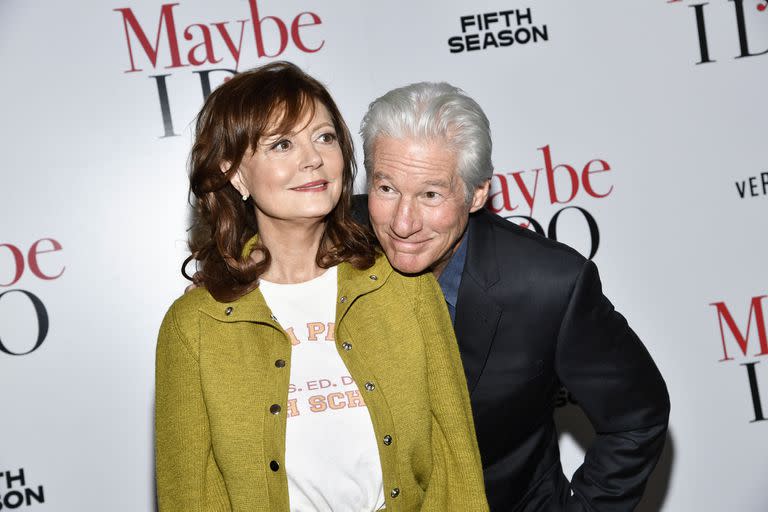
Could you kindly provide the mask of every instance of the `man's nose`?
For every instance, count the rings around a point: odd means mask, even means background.
[[[417,205],[411,200],[407,198],[401,198],[398,202],[391,225],[394,234],[401,238],[407,238],[420,230],[422,226],[419,209]]]

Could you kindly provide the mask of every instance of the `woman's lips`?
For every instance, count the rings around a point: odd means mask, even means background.
[[[292,188],[291,190],[301,192],[312,192],[323,191],[327,189],[328,181],[324,180],[318,180],[312,182],[306,183],[297,187]]]

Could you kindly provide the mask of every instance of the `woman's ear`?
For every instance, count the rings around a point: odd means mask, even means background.
[[[250,194],[247,187],[243,181],[239,168],[236,172],[232,173],[229,179],[230,182],[239,193],[240,193],[244,200],[248,198]],[[230,171],[232,167],[232,163],[228,161],[223,161],[220,165],[221,172],[225,174]]]

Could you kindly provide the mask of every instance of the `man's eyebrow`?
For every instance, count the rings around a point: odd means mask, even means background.
[[[450,183],[444,180],[430,180],[425,182],[426,185],[439,187],[446,188],[450,188]]]
[[[376,171],[375,171],[373,175],[373,179],[378,179],[391,180],[391,177],[387,174],[382,172]]]

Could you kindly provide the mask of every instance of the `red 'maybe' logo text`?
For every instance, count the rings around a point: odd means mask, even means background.
[[[251,19],[202,23],[191,23],[179,31],[174,15],[174,9],[179,3],[162,4],[154,35],[151,30],[152,24],[142,25],[130,7],[113,9],[122,15],[130,66],[125,72],[136,72],[144,70],[137,64],[137,49],[142,50],[153,69],[160,67],[168,69],[221,63],[224,57],[215,53],[214,39],[223,42],[228,54],[238,68],[243,47],[244,36],[249,32],[249,40],[253,42],[258,58],[281,56],[291,41],[298,50],[307,53],[317,52],[323,47],[324,41],[305,41],[307,29],[322,23],[321,19],[316,13],[308,11],[298,13],[291,21],[285,21],[279,17],[260,14],[257,0],[248,0]],[[265,41],[264,30],[266,26],[273,33],[277,29],[278,39],[269,44]]]
[[[543,166],[532,169],[493,174],[491,183],[492,189],[487,206],[489,210],[549,238],[557,240],[557,225],[561,215],[568,211],[570,215],[582,215],[590,234],[589,251],[582,251],[589,258],[593,258],[599,246],[599,231],[596,220],[585,208],[572,204],[579,196],[595,199],[608,198],[614,187],[605,181],[606,175],[601,180],[594,175],[611,172],[611,167],[606,160],[595,158],[581,164],[562,163],[554,157],[552,148],[548,144],[539,148]],[[563,205],[551,218],[546,231],[535,215],[535,207],[542,203],[552,206]]]
[[[323,21],[317,13],[306,10],[284,18],[268,14],[259,9],[259,0],[247,0],[249,17],[232,21],[213,21],[192,23],[182,27],[177,21],[179,2],[162,4],[156,19],[139,19],[133,9],[126,7],[114,8],[115,12],[119,13],[128,55],[128,66],[124,73],[135,73],[147,70],[156,72],[148,77],[155,82],[164,131],[160,138],[174,137],[180,135],[175,132],[171,96],[171,72],[183,69],[191,70],[191,76],[196,74],[204,101],[213,90],[211,75],[221,83],[237,73],[242,61],[249,61],[248,54],[256,59],[280,57],[291,45],[301,52],[311,54],[320,51],[326,43],[317,30]]]

